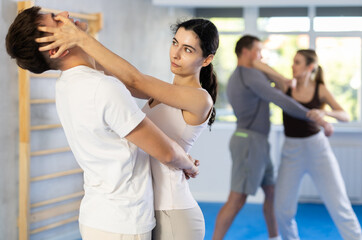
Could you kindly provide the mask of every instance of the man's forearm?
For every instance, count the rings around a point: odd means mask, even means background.
[[[170,167],[181,169],[186,169],[190,170],[197,171],[192,160],[188,156],[186,152],[182,149],[180,145],[163,133],[160,129],[156,127],[152,121],[146,117],[137,127],[126,136],[126,139],[133,143],[139,147],[144,151],[162,163]]]
[[[180,148],[182,147],[175,142],[173,141],[171,142],[172,146],[172,150],[170,154],[169,160],[164,163],[166,165],[170,167],[181,169],[185,169],[188,170],[192,169],[196,167],[193,161],[185,152],[182,148]]]

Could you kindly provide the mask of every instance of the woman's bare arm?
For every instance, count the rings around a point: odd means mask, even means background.
[[[338,120],[343,122],[347,122],[350,120],[349,116],[342,107],[336,100],[332,94],[323,83],[320,86],[320,99],[331,107],[332,111],[324,111],[325,115],[332,117]]]
[[[211,97],[205,90],[197,88],[184,86],[180,86],[168,83],[153,77],[145,75],[124,59],[112,52],[91,36],[77,27],[68,18],[58,15],[56,20],[62,21],[64,25],[58,28],[46,27],[39,27],[40,31],[53,33],[53,35],[37,39],[37,42],[53,42],[48,45],[40,48],[40,52],[59,47],[58,53],[54,55],[54,58],[59,57],[64,51],[78,45],[81,48],[101,65],[107,69],[110,73],[121,81],[130,89],[135,89],[145,96],[148,96],[168,105],[180,109],[190,112],[193,116],[204,116],[201,118],[206,118],[213,104]]]

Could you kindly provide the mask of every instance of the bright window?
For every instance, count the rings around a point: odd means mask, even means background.
[[[319,57],[319,63],[324,71],[324,75],[327,88],[330,90],[339,103],[350,116],[352,121],[356,121],[360,119],[359,104],[358,92],[359,92],[361,85],[361,37],[318,37],[316,40],[316,50]]]
[[[268,18],[258,18],[257,23],[258,28],[260,31],[273,32],[302,32],[309,31],[310,25],[310,21],[308,17],[270,17]]]
[[[227,99],[226,92],[226,88],[229,78],[235,69],[236,68],[237,60],[234,50],[236,42],[238,41],[241,35],[237,34],[230,35],[222,34],[220,36],[220,43],[219,48],[214,60],[214,64],[215,70],[217,74],[218,80],[218,95],[217,100],[215,105],[217,109],[217,120],[224,121],[237,121],[234,115],[230,104]]]
[[[314,26],[314,31],[325,31],[332,32],[339,31],[337,32],[356,31],[362,31],[362,17],[315,17],[313,22]]]
[[[241,18],[211,18],[210,20],[214,23],[220,33],[233,32],[240,32],[244,31],[245,26],[244,25],[244,20]]]
[[[315,7],[303,8],[294,7],[290,8],[265,8],[237,10],[228,15],[222,16],[218,10],[212,9],[213,14],[218,16],[210,18],[218,28],[220,36],[220,45],[214,61],[214,66],[218,76],[219,84],[219,92],[216,104],[218,121],[232,121],[236,120],[226,96],[226,88],[228,80],[235,68],[237,60],[234,51],[236,42],[242,35],[249,34],[259,37],[263,43],[263,61],[284,75],[291,78],[291,67],[294,56],[297,50],[311,48],[316,50],[319,57],[319,62],[324,70],[326,85],[340,104],[351,116],[352,121],[361,122],[361,96],[362,48],[362,7]],[[275,124],[282,123],[281,109],[271,103],[271,121]]]

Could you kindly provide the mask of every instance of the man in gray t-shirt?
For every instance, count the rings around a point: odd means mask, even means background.
[[[234,218],[244,205],[248,195],[254,195],[260,185],[265,193],[264,208],[264,213],[269,235],[269,240],[277,240],[281,239],[278,233],[277,225],[274,214],[273,202],[274,196],[274,185],[273,166],[270,159],[269,154],[268,134],[270,129],[269,110],[269,103],[273,102],[289,114],[300,119],[308,119],[307,116],[308,109],[298,103],[279,90],[272,87],[269,79],[261,72],[253,68],[253,61],[261,59],[261,43],[259,39],[253,36],[246,35],[239,40],[236,45],[235,52],[238,58],[238,65],[229,80],[227,88],[227,95],[237,119],[237,128],[230,141],[230,149],[233,162],[231,184],[231,191],[228,200],[220,211],[218,215],[214,232],[213,240],[222,240]]]

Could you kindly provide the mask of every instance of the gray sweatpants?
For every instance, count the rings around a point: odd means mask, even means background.
[[[230,140],[230,144],[229,144],[232,160],[231,190],[238,193],[243,193],[249,195],[254,195],[260,186],[274,185],[274,173],[272,164],[269,153],[269,148],[268,137],[259,133],[245,129],[237,129],[234,133]]]

